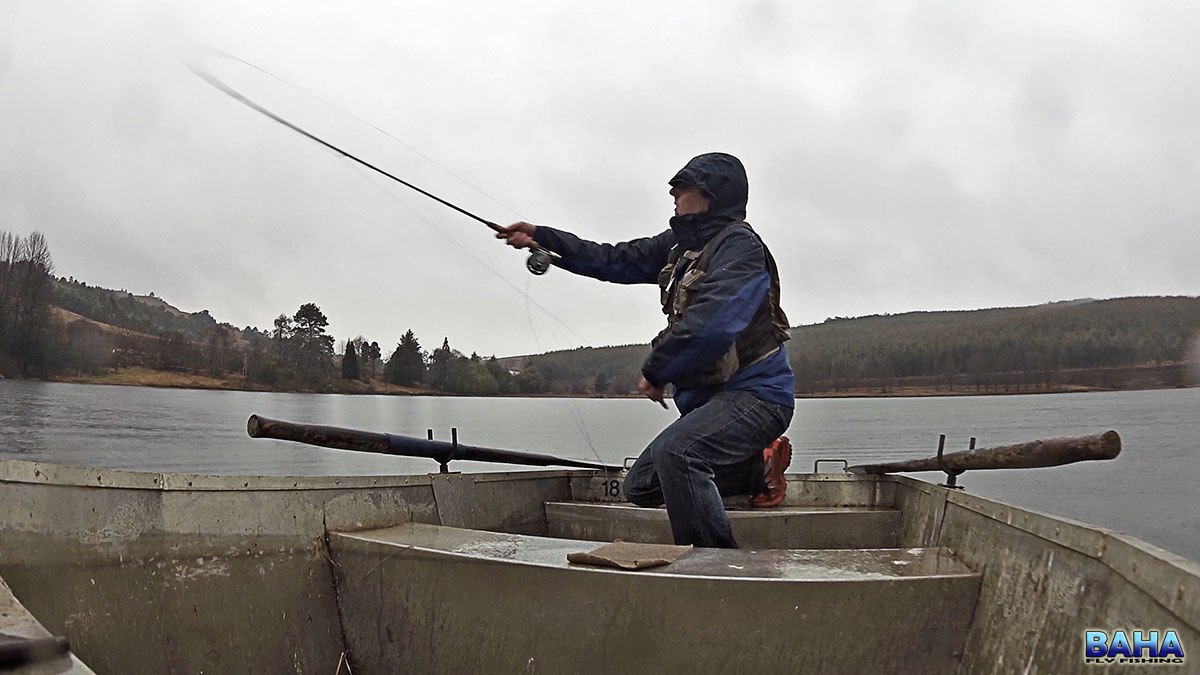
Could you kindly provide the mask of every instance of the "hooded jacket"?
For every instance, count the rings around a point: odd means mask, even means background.
[[[791,407],[794,403],[794,379],[783,348],[754,363],[744,364],[725,381],[711,382],[702,375],[732,350],[753,322],[760,330],[764,319],[769,322],[773,281],[768,262],[768,254],[756,234],[747,227],[729,227],[745,220],[748,186],[744,169],[738,158],[722,153],[708,153],[692,159],[668,182],[693,184],[705,192],[711,202],[706,213],[671,217],[669,229],[657,235],[612,245],[590,242],[563,231],[539,225],[534,236],[540,245],[561,255],[560,267],[575,273],[615,283],[659,283],[660,272],[683,251],[701,251],[715,237],[704,276],[686,308],[656,340],[641,372],[656,387],[676,382],[675,403],[683,415],[701,405],[719,390],[747,390],[760,398]],[[681,278],[688,268],[683,264],[675,271]]]

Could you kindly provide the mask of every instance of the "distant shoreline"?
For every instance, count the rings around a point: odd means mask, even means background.
[[[64,375],[33,379],[38,381],[179,389],[313,394],[467,397],[463,395],[418,387],[403,387],[379,380],[365,381],[331,378],[319,389],[296,389],[274,388],[254,383],[247,383],[238,375],[215,377],[199,374],[171,372],[135,367],[95,375],[69,376]],[[923,398],[1052,394],[1115,391],[1138,391],[1185,388],[1177,386],[1102,387],[1077,385],[1064,385],[1038,388],[998,387],[977,390],[973,387],[962,387],[952,390],[929,387],[896,387],[885,393],[877,390],[855,389],[833,392],[799,393],[795,399],[863,398]],[[641,398],[640,394],[596,394],[552,392],[517,394],[498,394],[481,398],[548,398],[615,399]]]

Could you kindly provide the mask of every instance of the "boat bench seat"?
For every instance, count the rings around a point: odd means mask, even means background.
[[[837,549],[871,548],[893,548],[899,545],[901,513],[898,509],[875,507],[838,507],[783,506],[770,509],[728,510],[735,539],[742,548]],[[673,543],[670,527],[665,508],[642,508],[626,504],[594,502],[547,502],[545,506],[549,535],[553,537],[599,541],[621,540],[648,543]]]
[[[465,672],[485,653],[494,672],[706,672],[767,673],[785,661],[798,672],[896,672],[895,663],[921,663],[923,673],[954,673],[979,594],[980,576],[942,548],[840,550],[694,549],[670,565],[636,572],[568,564],[567,553],[589,551],[605,542],[510,534],[413,523],[381,529],[329,534],[329,548],[334,564],[347,647],[368,672]]]

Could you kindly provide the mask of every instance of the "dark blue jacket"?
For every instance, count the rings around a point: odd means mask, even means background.
[[[672,217],[669,229],[657,235],[612,245],[595,243],[554,228],[539,226],[534,235],[539,244],[561,256],[561,267],[575,273],[610,282],[627,284],[656,282],[673,246],[696,251],[731,223],[744,220],[748,190],[745,172],[736,157],[712,152],[693,159],[670,181],[695,184],[710,196],[710,210],[703,214]],[[697,298],[673,329],[658,340],[642,367],[642,374],[653,384],[661,386],[703,369],[729,351],[769,294],[770,278],[763,246],[753,231],[739,227],[717,244]],[[759,398],[791,407],[794,403],[794,379],[784,347],[778,353],[742,369],[721,385],[675,391],[675,403],[683,415],[707,402],[718,390],[749,391]]]

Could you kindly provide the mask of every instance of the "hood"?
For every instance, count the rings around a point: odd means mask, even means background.
[[[710,197],[710,208],[706,213],[672,217],[670,223],[679,243],[690,250],[701,246],[730,223],[745,220],[748,195],[748,182],[744,167],[736,157],[725,153],[706,153],[693,158],[670,180],[668,184],[687,183],[697,186]]]

